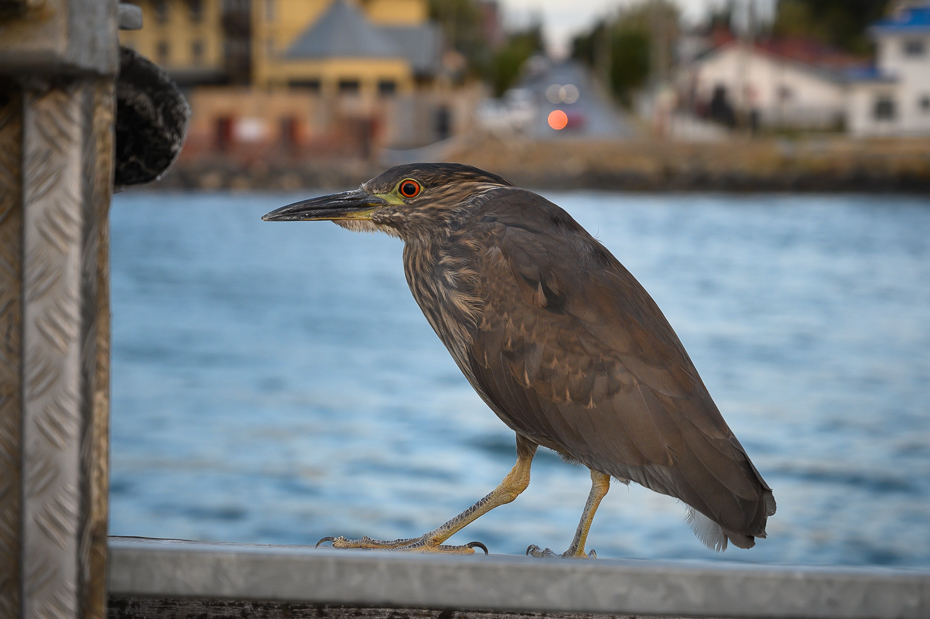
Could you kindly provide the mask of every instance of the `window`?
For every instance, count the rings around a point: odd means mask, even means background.
[[[904,55],[907,56],[917,57],[925,55],[925,42],[921,39],[912,39],[904,41],[903,46]]]
[[[448,107],[443,105],[438,108],[435,113],[435,137],[439,140],[445,140],[451,136],[452,120],[451,110]]]
[[[882,96],[875,100],[873,111],[873,115],[876,120],[893,120],[896,115],[896,107],[894,99],[886,96]]]
[[[779,101],[785,102],[791,100],[794,96],[794,92],[790,87],[782,85],[778,89],[777,93]]]
[[[920,111],[925,114],[930,113],[930,94],[924,94],[920,96],[918,102],[918,106]]]
[[[222,12],[225,14],[241,12],[246,12],[250,11],[249,0],[223,0],[222,5]]]
[[[288,146],[295,146],[299,143],[300,129],[298,119],[294,117],[284,117],[280,119],[280,134],[282,143]]]
[[[273,38],[270,37],[266,39],[266,56],[275,56],[275,46]]]
[[[340,94],[344,94],[351,95],[358,94],[360,89],[360,84],[358,80],[344,79],[338,82],[338,90]]]
[[[203,0],[189,0],[189,4],[190,16],[191,21],[195,23],[200,23],[203,19]]]
[[[392,80],[379,80],[378,85],[378,91],[381,96],[390,96],[395,94],[396,90],[396,82]]]
[[[157,45],[157,51],[158,63],[162,65],[168,64],[170,57],[170,47],[168,41],[159,41]]]
[[[221,151],[228,150],[232,143],[233,139],[233,119],[229,117],[218,117],[215,122],[216,148]]]
[[[275,0],[265,0],[265,20],[268,22],[273,22],[275,19],[275,6],[274,4]]]
[[[168,20],[168,7],[167,0],[156,0],[154,3],[154,9],[156,22],[162,24],[166,23]]]
[[[204,46],[202,40],[196,40],[192,42],[191,49],[191,55],[193,63],[198,65],[203,63],[204,51]]]
[[[288,82],[288,86],[295,89],[301,89],[319,93],[321,88],[321,83],[319,79],[306,79],[304,80],[291,80]]]

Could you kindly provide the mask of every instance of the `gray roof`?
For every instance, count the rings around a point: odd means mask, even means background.
[[[439,25],[432,23],[414,26],[373,26],[357,7],[342,0],[334,0],[326,12],[295,40],[284,56],[289,59],[349,57],[360,58],[403,58],[409,62],[415,74],[437,74],[441,69],[442,35]]]
[[[304,58],[359,57],[392,58],[404,56],[391,39],[372,26],[360,11],[343,0],[334,0],[326,12],[298,37],[286,53],[286,57],[291,59]]]
[[[385,26],[378,29],[391,39],[411,65],[415,74],[437,74],[441,68],[442,40],[441,28],[436,23],[428,23],[423,25],[411,26]]]

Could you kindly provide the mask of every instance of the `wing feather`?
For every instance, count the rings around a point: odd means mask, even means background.
[[[740,547],[752,543],[752,537],[764,535],[766,517],[775,511],[771,492],[724,421],[676,334],[650,296],[623,266],[558,207],[529,192],[521,192],[521,208],[490,199],[485,206],[485,223],[477,227],[470,245],[478,248],[476,293],[483,309],[465,359],[458,360],[477,390],[504,421],[520,435],[611,476],[637,482],[659,492],[677,497],[714,522]],[[703,535],[719,546],[719,539],[702,528]],[[560,220],[556,233],[551,231],[553,218]]]

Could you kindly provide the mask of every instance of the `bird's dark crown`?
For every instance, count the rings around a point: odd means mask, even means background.
[[[410,178],[415,180],[421,184],[424,190],[435,189],[451,183],[458,185],[466,183],[484,183],[505,186],[514,186],[510,182],[499,176],[469,165],[454,163],[416,163],[395,166],[363,184],[363,188],[370,193],[375,194],[387,193],[393,190],[401,180]]]

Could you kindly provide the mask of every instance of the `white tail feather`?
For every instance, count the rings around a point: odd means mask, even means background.
[[[688,506],[687,521],[698,539],[708,548],[717,552],[722,552],[726,550],[728,538],[720,526],[699,512]]]

